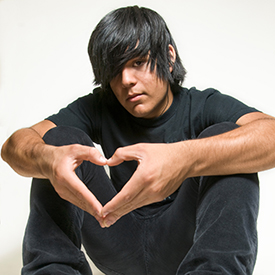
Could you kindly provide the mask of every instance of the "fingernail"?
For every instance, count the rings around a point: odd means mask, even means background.
[[[103,219],[104,218],[110,213],[108,212],[103,212],[102,215]]]
[[[103,162],[106,162],[107,161],[106,158],[105,158],[102,156],[100,156],[99,160]]]
[[[116,220],[111,218],[111,219],[104,220],[104,224],[106,227],[110,227],[112,225],[116,222]]]
[[[105,222],[99,222],[99,223],[101,227],[101,228],[105,228],[106,227],[104,223]]]

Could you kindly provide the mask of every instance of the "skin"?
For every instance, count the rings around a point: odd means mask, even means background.
[[[186,178],[205,175],[220,175],[257,172],[275,167],[275,118],[262,113],[256,112],[241,116],[236,123],[241,127],[227,133],[203,139],[183,141],[169,144],[137,144],[117,149],[113,156],[108,160],[103,157],[97,149],[77,144],[57,147],[45,144],[41,138],[48,130],[56,126],[53,122],[45,120],[30,127],[18,130],[4,143],[1,153],[2,157],[18,174],[29,177],[48,178],[59,195],[94,216],[102,227],[108,227],[115,223],[120,217],[141,206],[162,200],[174,192]],[[147,119],[159,116],[169,108],[174,98],[168,83],[156,77],[155,71],[151,72],[145,60],[133,59],[126,63],[121,73],[110,82],[111,87],[115,95],[124,108],[134,116]],[[124,161],[135,160],[140,164],[131,178],[117,195],[103,207],[75,174],[75,169],[85,160],[90,161],[98,165],[116,166]],[[172,46],[169,46],[169,53],[175,59],[175,52]]]
[[[186,178],[205,175],[220,175],[257,172],[268,169],[273,168],[275,164],[274,143],[271,136],[275,134],[275,121],[273,117],[260,113],[251,113],[240,118],[237,122],[241,127],[225,134],[199,140],[191,140],[169,144],[139,144],[117,149],[113,156],[106,162],[110,166],[117,165],[123,161],[136,160],[139,164],[137,169],[131,178],[118,195],[105,205],[102,211],[104,219],[104,225],[108,227],[116,222],[119,218],[137,208],[154,202],[161,201],[176,190]]]
[[[154,118],[159,116],[169,108],[173,101],[173,95],[169,84],[165,81],[163,81],[156,76],[156,71],[151,71],[148,62],[148,56],[142,59],[136,58],[128,61],[125,65],[121,73],[111,80],[110,85],[115,95],[122,106],[135,117],[146,118]],[[170,46],[170,55],[175,59],[175,52],[172,46]],[[170,71],[172,71],[172,67],[170,67]]]

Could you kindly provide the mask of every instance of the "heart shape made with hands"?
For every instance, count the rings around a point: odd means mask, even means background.
[[[120,218],[130,212],[145,205],[161,201],[176,191],[183,181],[185,174],[177,173],[176,170],[180,167],[174,164],[176,159],[178,163],[178,152],[173,144],[153,143],[140,143],[134,145],[118,148],[111,158],[106,161],[106,165],[110,167],[118,165],[125,161],[136,161],[138,165],[131,177],[121,190],[108,202],[101,208],[101,217],[100,224],[106,227],[108,227],[116,222]]]

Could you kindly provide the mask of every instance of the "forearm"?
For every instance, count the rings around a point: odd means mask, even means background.
[[[221,175],[243,173],[250,173],[257,172],[269,169],[275,166],[275,119],[259,119],[226,133],[212,137],[188,141],[181,144],[188,153],[191,164],[189,172],[190,176],[213,175]]]
[[[5,142],[2,148],[1,153],[3,160],[7,162],[17,173],[23,176],[30,177],[45,178],[45,170],[47,169],[44,161],[43,165],[42,156],[49,156],[53,146],[46,145],[40,136],[36,131],[31,128],[25,128],[17,131]],[[44,152],[47,151],[47,153]]]

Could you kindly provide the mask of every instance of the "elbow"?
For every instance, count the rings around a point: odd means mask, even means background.
[[[6,145],[7,141],[2,145],[1,152],[1,156],[2,160],[6,161],[6,152],[5,154],[6,150]]]
[[[6,141],[2,146],[1,151],[1,157],[6,163],[7,161],[7,157],[8,155],[7,150],[8,152],[7,146],[8,148],[8,143],[9,139],[7,140]]]

